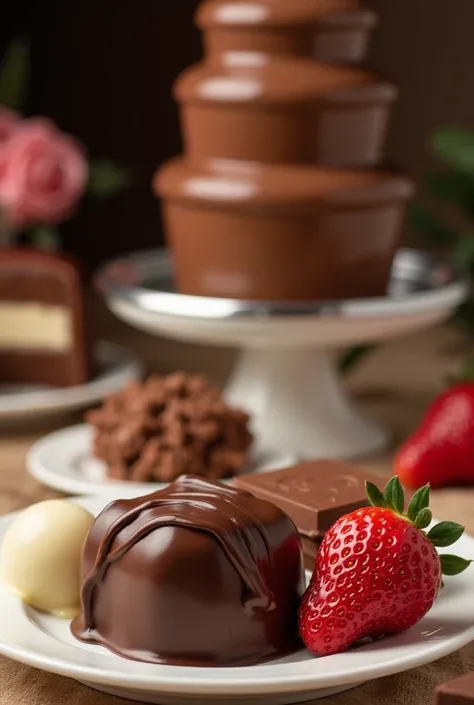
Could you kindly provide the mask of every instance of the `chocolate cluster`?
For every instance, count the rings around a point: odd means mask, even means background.
[[[184,474],[192,474],[214,479],[235,475],[246,465],[252,440],[248,426],[250,417],[242,411],[228,406],[223,400],[219,391],[209,385],[205,378],[179,372],[166,376],[151,376],[144,383],[132,382],[120,393],[109,396],[100,408],[89,412],[86,419],[94,428],[93,454],[107,465],[109,477],[117,480],[170,482]]]

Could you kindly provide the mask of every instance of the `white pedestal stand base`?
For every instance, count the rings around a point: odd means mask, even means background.
[[[252,428],[258,441],[258,449],[264,452],[269,450],[293,454],[298,459],[321,457],[343,457],[347,458],[370,455],[383,449],[388,443],[389,435],[381,428],[364,417],[348,398],[339,382],[330,354],[323,351],[290,349],[286,350],[260,350],[250,349],[241,353],[239,361],[226,390],[226,398],[233,404],[249,411],[252,415]]]

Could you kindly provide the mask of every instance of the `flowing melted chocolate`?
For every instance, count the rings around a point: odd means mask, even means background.
[[[101,644],[123,656],[148,662],[196,665],[244,665],[276,657],[298,647],[296,620],[298,602],[304,588],[300,540],[292,521],[274,505],[256,498],[247,492],[196,477],[181,478],[164,490],[142,498],[111,503],[98,518],[86,542],[83,566],[84,580],[81,593],[82,613],[72,624],[72,633],[81,640]]]

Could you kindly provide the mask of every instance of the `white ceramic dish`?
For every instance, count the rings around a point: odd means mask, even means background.
[[[458,577],[449,579],[435,607],[417,626],[402,634],[338,655],[317,659],[304,650],[290,657],[258,666],[233,668],[196,668],[152,665],[125,660],[99,647],[84,645],[70,635],[68,621],[44,615],[24,605],[0,584],[0,654],[41,669],[73,678],[105,692],[141,701],[166,705],[202,705],[214,702],[253,705],[282,705],[305,702],[351,688],[365,681],[401,672],[426,664],[457,650],[474,639],[474,585],[473,568]],[[456,546],[458,554],[474,560],[474,539],[465,535]],[[88,497],[76,501],[96,514],[104,507],[104,499]],[[0,552],[4,534],[16,514],[0,518]]]
[[[45,436],[33,445],[26,458],[27,469],[33,477],[45,485],[68,494],[82,494],[98,496],[138,496],[155,491],[165,486],[161,483],[142,483],[115,481],[107,479],[106,468],[102,462],[92,457],[92,428],[85,423],[64,429]],[[269,453],[256,456],[249,467],[248,472],[259,471],[292,465],[295,461],[295,457]]]
[[[13,421],[57,414],[64,412],[78,410],[94,404],[101,400],[104,396],[118,391],[129,381],[141,377],[143,370],[142,364],[125,349],[112,343],[102,342],[97,345],[95,355],[98,371],[95,377],[86,384],[78,386],[65,388],[58,388],[7,386],[0,386],[0,421]]]

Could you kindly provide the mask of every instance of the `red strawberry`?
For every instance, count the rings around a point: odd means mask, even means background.
[[[316,654],[322,656],[344,651],[361,638],[368,637],[376,638],[408,629],[418,622],[431,608],[438,594],[442,581],[442,574],[455,575],[466,569],[471,562],[452,555],[438,556],[435,546],[450,546],[460,538],[465,528],[452,522],[443,522],[434,526],[427,534],[422,530],[431,524],[432,516],[429,508],[429,487],[425,486],[415,493],[405,515],[403,491],[399,479],[395,476],[387,485],[383,494],[372,483],[367,483],[367,492],[371,506],[357,510],[339,519],[325,535],[318,554],[314,574],[300,606],[299,617],[300,634],[307,647]]]
[[[466,382],[453,387],[438,397],[430,407],[418,430],[408,439],[396,455],[394,469],[404,486],[415,489],[427,483],[434,487],[455,483],[474,482],[474,383]]]

